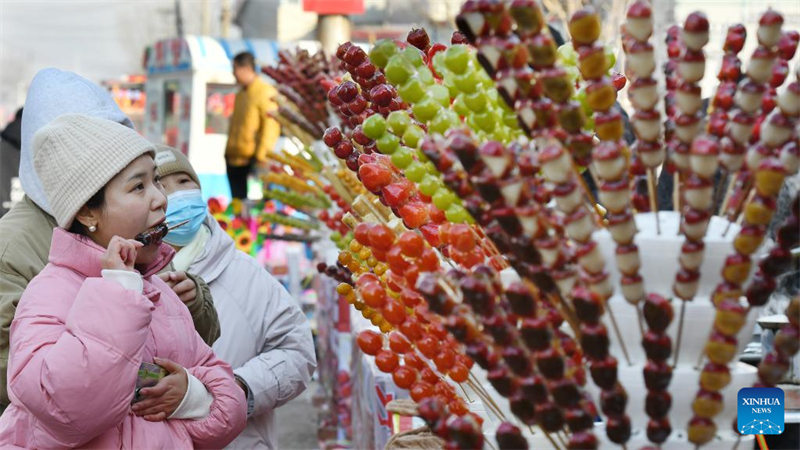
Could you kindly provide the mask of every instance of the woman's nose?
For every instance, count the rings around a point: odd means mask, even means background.
[[[167,205],[167,198],[163,187],[159,187],[154,191],[153,210],[157,210],[162,209],[166,211]]]

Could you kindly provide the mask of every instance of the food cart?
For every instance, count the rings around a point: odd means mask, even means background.
[[[143,132],[144,136],[153,142],[158,142],[177,148],[186,154],[198,174],[206,198],[230,195],[225,168],[224,154],[228,128],[228,121],[233,109],[234,98],[238,89],[232,74],[232,58],[242,51],[252,52],[259,64],[271,64],[276,60],[279,47],[276,42],[265,40],[238,40],[220,39],[204,36],[186,36],[159,41],[147,48],[144,56],[147,78],[145,85],[146,107]]]

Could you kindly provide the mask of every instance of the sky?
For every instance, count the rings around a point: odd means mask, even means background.
[[[75,72],[96,82],[142,72],[141,63],[145,47],[160,39],[176,36],[174,0],[0,0],[0,109],[0,123],[19,106],[23,104],[27,85],[37,71],[47,67],[54,67]],[[201,33],[201,20],[202,0],[181,0],[185,34],[197,34]],[[218,31],[219,0],[210,0],[212,32]]]

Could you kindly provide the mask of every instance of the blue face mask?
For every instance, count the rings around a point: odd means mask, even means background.
[[[191,243],[197,233],[205,220],[207,213],[207,205],[203,199],[199,189],[185,190],[176,192],[168,196],[168,205],[166,217],[166,221],[170,226],[184,221],[189,220],[187,224],[170,231],[163,240],[169,244],[180,247],[184,247]]]

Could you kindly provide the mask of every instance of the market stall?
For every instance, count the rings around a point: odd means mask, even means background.
[[[227,139],[228,123],[233,107],[235,95],[238,90],[232,72],[232,58],[240,52],[247,51],[253,53],[258,64],[267,65],[276,63],[279,46],[275,41],[221,39],[204,36],[187,36],[158,41],[145,50],[147,78],[143,88],[147,100],[142,131],[148,139],[174,147],[186,153],[198,173],[206,197],[230,196],[225,170],[224,152]],[[315,49],[316,43],[302,42],[297,45]]]
[[[703,94],[698,85],[705,76],[703,48],[709,41],[709,19],[697,11],[670,33],[665,90],[653,78],[659,64],[652,47],[652,12],[647,1],[639,0],[628,8],[623,36],[625,75],[611,71],[615,63],[600,38],[600,14],[588,6],[569,19],[570,43],[556,47],[536,1],[466,3],[456,21],[459,28],[450,45],[432,44],[424,30],[411,30],[405,42],[383,40],[368,50],[345,42],[335,54],[346,74],[318,73],[307,58],[286,58],[265,72],[285,89],[286,108],[277,114],[318,157],[340,214],[324,222],[337,233],[338,256],[318,269],[337,284],[338,312],[343,300],[352,306],[349,330],[355,343],[347,373],[339,352],[336,379],[347,383],[351,413],[342,429],[355,448],[393,448],[403,436],[389,417],[388,394],[413,400],[402,416],[422,418],[428,427],[407,436],[436,448],[681,448],[730,448],[753,445],[754,436],[737,423],[737,394],[742,387],[790,384],[800,328],[800,297],[793,293],[773,342],[756,368],[737,359],[752,336],[759,309],[769,302],[781,275],[797,268],[799,198],[779,198],[784,180],[800,167],[797,127],[800,105],[800,71],[790,72],[800,34],[782,30],[783,17],[772,9],[764,13],[754,38],[760,44],[745,66],[738,58],[745,38],[737,25],[730,28],[723,44],[727,55],[713,92]],[[626,125],[616,96],[628,84],[633,140],[622,141]],[[656,194],[669,179],[673,205],[659,204]],[[331,397],[338,409],[349,402],[334,385]],[[327,103],[327,115],[314,106]],[[712,99],[706,112],[702,98]]]
[[[111,96],[123,112],[133,123],[136,130],[143,130],[146,106],[145,84],[147,79],[146,75],[128,75],[118,79],[106,80],[101,84],[108,89]]]

